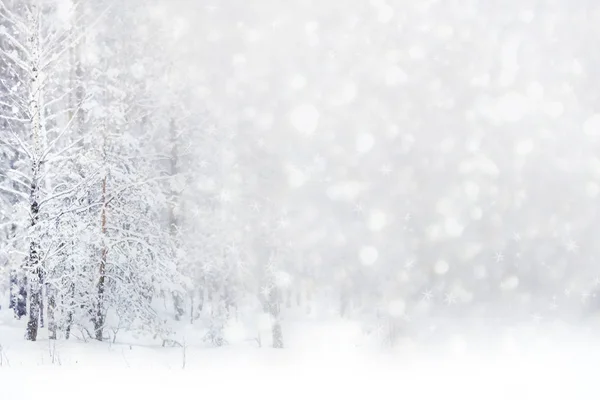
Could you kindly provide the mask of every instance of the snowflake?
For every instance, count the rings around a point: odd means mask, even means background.
[[[513,235],[513,240],[516,242],[520,242],[522,238],[521,239],[521,235],[517,232],[516,231]]]
[[[275,269],[274,261],[273,260],[269,260],[265,267],[266,272],[270,273],[274,273]]]
[[[444,302],[448,305],[451,305],[456,303],[456,299],[457,300],[455,295],[451,293],[447,293],[445,296]]]
[[[501,263],[504,259],[504,254],[501,252],[496,252],[495,257],[495,259],[497,263]]]
[[[567,251],[570,253],[575,253],[579,249],[579,245],[573,240],[569,240],[566,244]]]
[[[433,294],[431,290],[427,290],[422,293],[421,301],[428,302],[432,300],[433,298]]]
[[[262,296],[266,298],[269,297],[272,291],[273,287],[272,285],[266,285],[261,288],[261,292]]]

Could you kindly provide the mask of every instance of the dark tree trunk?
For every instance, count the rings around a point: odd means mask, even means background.
[[[44,307],[45,309],[44,302],[44,290],[43,292],[44,284],[44,279],[43,274],[41,274],[40,279],[40,297],[39,304],[40,317],[39,324],[41,328],[44,328],[45,324],[44,317]]]
[[[19,272],[13,269],[10,274],[10,303],[9,307],[13,309],[14,315],[16,319],[20,319],[27,314],[27,281],[25,277]]]
[[[54,291],[50,286],[47,286],[46,290],[48,298],[48,309],[47,313],[48,321],[49,339],[56,340],[57,336],[57,329],[55,317],[56,301]]]
[[[182,317],[183,317],[185,313],[184,308],[184,303],[182,298],[180,294],[178,293],[173,293],[173,300],[175,312],[175,320],[180,321]]]
[[[38,332],[40,311],[41,291],[41,285],[40,283],[41,279],[39,253],[39,244],[35,241],[31,243],[30,256],[31,259],[30,264],[32,268],[30,283],[29,319],[27,327],[27,339],[31,341],[36,341]]]
[[[15,317],[16,314],[17,301],[19,290],[16,272],[13,268],[10,271],[9,280],[10,284],[9,289],[9,309],[12,309],[15,313]]]
[[[103,330],[105,322],[104,309],[105,278],[106,272],[106,266],[108,251],[105,243],[102,243],[101,257],[99,267],[99,276],[97,286],[97,303],[95,313],[93,319],[95,335],[96,340],[101,341],[103,340]],[[107,180],[105,176],[102,183],[102,197],[103,207],[101,213],[101,228],[102,236],[105,237],[107,230],[107,207],[106,202]]]
[[[75,294],[75,284],[71,282],[70,289],[70,301],[69,308],[67,314],[66,320],[65,335],[65,339],[69,341],[73,319],[74,298]],[[74,274],[74,269],[72,269],[72,270]]]
[[[29,319],[27,327],[26,336],[27,340],[36,341],[37,339],[39,324],[40,308],[42,273],[40,255],[40,244],[35,238],[30,241],[29,256],[27,262],[28,269],[30,273],[29,285],[30,283]],[[30,211],[32,220],[31,225],[34,232],[39,219],[39,205],[37,201],[37,192],[36,173],[39,169],[34,167],[34,177],[31,189],[31,197],[32,199]]]
[[[105,322],[104,313],[104,304],[105,282],[106,252],[104,248],[102,252],[102,257],[99,269],[99,278],[97,286],[97,299],[96,312],[94,318],[94,326],[95,336],[96,340],[101,341],[103,340],[103,330]]]
[[[40,256],[41,247],[37,231],[39,219],[39,197],[41,184],[40,180],[42,165],[42,125],[44,108],[41,103],[42,97],[44,78],[39,69],[40,32],[36,29],[38,25],[37,4],[32,3],[28,23],[31,30],[31,35],[28,40],[32,53],[32,60],[30,74],[30,85],[31,93],[29,101],[29,109],[31,121],[31,135],[33,143],[32,172],[29,200],[32,236],[29,243],[29,253],[26,264],[26,271],[28,275],[29,291],[29,320],[27,325],[26,338],[31,341],[37,341],[42,283],[42,268]]]

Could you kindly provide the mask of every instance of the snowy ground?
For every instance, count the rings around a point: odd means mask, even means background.
[[[600,394],[597,367],[600,362],[600,342],[589,340],[589,335],[576,334],[551,337],[537,333],[506,335],[495,340],[479,341],[456,337],[429,349],[404,341],[395,351],[356,347],[358,332],[351,324],[331,323],[287,325],[287,349],[256,348],[256,344],[244,343],[219,349],[208,348],[193,340],[185,348],[163,348],[158,345],[140,345],[130,338],[113,344],[73,341],[52,343],[45,339],[32,344],[23,340],[21,328],[6,320],[6,313],[0,321],[1,366],[0,371],[0,399],[136,399],[169,399],[189,395],[199,398],[219,399],[223,398],[298,399],[388,398],[403,399],[597,399]]]

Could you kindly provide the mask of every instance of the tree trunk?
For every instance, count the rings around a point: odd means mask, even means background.
[[[173,296],[173,301],[175,312],[175,320],[180,321],[183,316],[185,312],[183,306],[183,300],[180,295],[180,294],[175,292],[171,295]]]
[[[190,297],[190,324],[193,324],[194,320],[194,294],[192,293]]]
[[[75,286],[74,282],[72,282],[69,289],[70,299],[69,309],[68,310],[66,320],[65,335],[65,339],[69,341],[73,320],[74,297],[75,295]],[[74,268],[72,268],[73,275],[74,277]]]
[[[106,202],[107,178],[105,175],[102,182],[102,201],[103,205],[101,213],[101,224],[102,244],[101,257],[99,267],[99,274],[97,286],[97,299],[96,314],[94,318],[94,327],[96,340],[101,341],[103,340],[103,328],[105,323],[104,308],[105,278],[106,270],[107,252],[108,252],[105,241],[107,228],[107,206]]]
[[[49,339],[53,340],[57,340],[57,328],[55,319],[55,315],[56,303],[54,291],[50,286],[46,286],[46,290],[48,298],[48,309],[47,313],[48,321]]]
[[[27,332],[26,336],[29,341],[36,341],[38,332],[40,311],[41,289],[41,263],[39,251],[40,251],[40,247],[39,243],[36,239],[32,239],[30,243],[29,255],[27,263],[28,270],[30,271],[29,284],[30,282],[30,296],[29,319],[27,327]],[[35,229],[39,216],[39,207],[37,201],[33,201],[31,206],[32,228]],[[32,192],[36,192],[38,190],[32,187]]]
[[[177,142],[177,128],[175,120],[172,118],[169,126],[171,146],[170,169],[169,173],[172,178],[176,177],[178,173],[178,164],[179,156]],[[175,190],[171,190],[171,195],[169,211],[169,223],[170,233],[173,239],[177,241],[177,235],[179,226],[179,222],[176,213],[176,208],[178,200],[178,194]],[[180,293],[174,292],[172,294],[175,313],[175,318],[178,322],[185,315],[184,305],[184,301]]]
[[[272,333],[273,335],[273,348],[282,348],[284,347],[283,342],[283,337],[281,325],[279,321],[275,321],[273,325]]]
[[[39,326],[43,329],[45,325],[44,312],[45,305],[44,304],[44,292],[43,290],[44,286],[44,282],[42,277],[40,280],[40,299],[39,304],[40,302],[39,309],[40,313]]]
[[[278,288],[273,288],[270,292],[268,302],[269,302],[268,309],[270,314],[273,319],[272,328],[272,344],[273,348],[283,348],[283,335],[281,325],[280,316],[279,293]]]
[[[37,183],[40,167],[38,162],[34,161],[33,175],[30,194],[30,202],[31,228],[33,237],[30,241],[29,254],[26,265],[26,269],[29,273],[29,292],[30,296],[29,300],[29,318],[26,336],[29,341],[36,341],[38,332],[40,311],[42,280],[42,272],[40,256],[40,245],[36,235],[36,230],[39,219],[39,204],[37,199],[39,192]]]
[[[42,142],[43,128],[42,117],[43,107],[42,103],[43,79],[39,71],[40,61],[40,39],[39,12],[36,5],[32,4],[28,12],[28,24],[31,34],[28,40],[28,46],[31,53],[29,113],[31,117],[31,135],[33,143],[32,166],[32,174],[30,192],[31,237],[29,247],[29,254],[26,264],[26,270],[29,275],[29,318],[26,335],[28,340],[33,341],[37,339],[40,310],[42,275],[42,269],[40,255],[40,244],[37,235],[37,227],[39,220],[39,193],[42,182],[39,182],[42,165]]]
[[[13,309],[14,315],[16,319],[20,319],[27,314],[27,281],[22,272],[15,270],[11,270],[10,277],[10,308]]]
[[[205,299],[204,300],[205,293],[203,285],[199,285],[201,286],[198,289],[198,297],[199,301],[198,308],[198,314],[200,314],[203,310],[204,303]]]

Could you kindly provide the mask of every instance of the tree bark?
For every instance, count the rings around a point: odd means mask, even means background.
[[[29,320],[27,325],[26,338],[31,341],[37,340],[42,297],[43,272],[41,256],[41,248],[38,229],[40,215],[39,204],[40,188],[46,185],[41,181],[43,162],[43,145],[45,140],[44,121],[43,115],[44,111],[43,99],[44,79],[40,71],[41,59],[40,39],[42,35],[40,24],[41,12],[38,3],[32,3],[27,12],[27,23],[31,34],[26,43],[31,55],[29,59],[30,67],[30,78],[28,111],[31,119],[31,138],[33,142],[31,183],[29,196],[30,202],[31,234],[29,246],[29,253],[25,267],[28,276],[29,290]]]
[[[48,312],[47,310],[48,323],[49,339],[53,340],[57,340],[57,327],[55,317],[56,301],[54,291],[49,285],[46,288],[48,299]]]
[[[281,326],[280,315],[280,306],[279,291],[277,288],[273,288],[270,292],[268,301],[269,303],[268,309],[270,314],[273,319],[272,326],[272,344],[273,348],[284,348],[283,339],[283,335]]]
[[[26,336],[29,341],[36,341],[38,332],[40,311],[41,289],[41,274],[40,246],[38,241],[35,238],[30,241],[29,255],[27,263],[30,277],[29,278],[30,287],[29,318]],[[32,218],[31,226],[34,230],[39,220],[39,207],[37,201],[33,199],[30,210]],[[32,195],[37,192],[36,184],[32,184]]]
[[[106,271],[107,251],[105,240],[107,228],[107,219],[106,210],[107,206],[106,201],[107,177],[105,176],[102,182],[102,201],[103,205],[101,213],[101,226],[102,242],[101,257],[99,267],[99,274],[97,286],[97,297],[96,314],[94,317],[94,327],[96,340],[101,341],[103,340],[103,328],[105,323],[104,308],[105,278]]]
[[[69,341],[73,320],[74,297],[75,295],[75,283],[71,282],[69,290],[70,300],[69,308],[67,314],[66,320],[65,335],[65,339]],[[74,275],[74,268],[72,268],[72,272]]]
[[[179,154],[177,142],[177,127],[174,118],[171,118],[169,129],[171,145],[170,169],[169,173],[172,178],[176,177],[178,173],[178,168]],[[175,190],[171,190],[171,195],[169,211],[169,223],[170,233],[173,239],[177,240],[177,231],[179,226],[179,222],[176,213],[176,207],[178,199],[178,194]],[[185,315],[184,305],[184,301],[180,293],[174,292],[172,294],[175,313],[175,318],[178,322]]]
[[[16,319],[20,319],[27,314],[27,281],[22,272],[14,269],[10,273],[10,303],[9,308],[13,309],[14,315]]]

